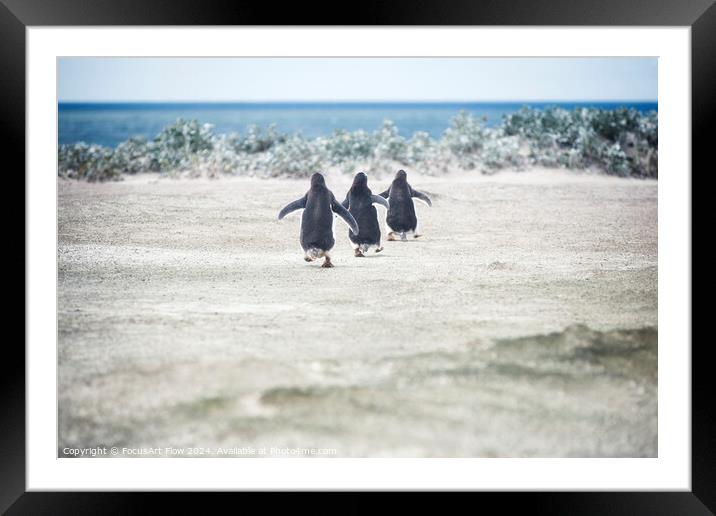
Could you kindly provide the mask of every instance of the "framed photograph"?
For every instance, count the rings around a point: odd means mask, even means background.
[[[25,170],[25,342],[6,378],[2,508],[14,513],[98,511],[133,503],[129,494],[67,496],[64,491],[530,491],[519,500],[545,512],[709,514],[714,509],[711,383],[699,345],[691,346],[691,170],[705,162],[705,127],[713,120],[715,6],[710,1],[649,5],[606,3],[597,13],[584,2],[507,3],[489,7],[458,3],[424,12],[400,3],[358,15],[351,26],[290,7],[282,12],[212,3],[58,2],[4,0],[0,13],[3,36],[5,139]]]

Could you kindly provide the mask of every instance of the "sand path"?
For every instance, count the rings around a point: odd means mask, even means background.
[[[305,193],[308,180],[208,179],[179,180],[142,176],[104,185],[58,180],[58,304],[60,399],[60,447],[79,445],[179,446],[206,445],[334,446],[338,455],[497,455],[652,455],[656,453],[656,370],[623,369],[576,369],[582,377],[587,370],[591,384],[556,385],[553,374],[530,383],[521,376],[507,382],[508,372],[456,379],[455,369],[503,360],[506,355],[484,359],[480,353],[504,339],[547,334],[581,323],[594,332],[657,326],[657,182],[543,170],[487,176],[408,177],[413,186],[430,194],[434,208],[416,203],[424,238],[407,242],[386,242],[384,252],[361,259],[353,258],[345,224],[336,218],[335,269],[304,263],[298,240],[300,211],[277,222],[279,208]],[[550,404],[549,413],[574,412],[558,429],[542,415],[525,419],[513,405],[524,395]],[[441,359],[450,361],[443,391],[429,373]],[[331,175],[327,184],[342,201],[351,178]],[[540,355],[533,352],[508,359],[522,367],[539,367]],[[390,181],[368,178],[374,192],[382,191]]]

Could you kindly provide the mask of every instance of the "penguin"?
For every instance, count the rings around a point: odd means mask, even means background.
[[[407,181],[407,173],[403,170],[399,170],[396,175],[390,187],[379,195],[389,200],[389,208],[387,214],[386,220],[389,232],[386,240],[395,241],[398,234],[402,241],[407,241],[406,234],[412,232],[415,239],[421,236],[417,232],[418,223],[414,205],[412,198],[416,198],[424,202],[429,206],[432,206],[432,202],[427,195],[412,188]]]
[[[333,212],[339,215],[348,225],[353,233],[358,234],[359,230],[357,222],[347,209],[337,202],[333,194],[327,187],[323,175],[315,172],[311,177],[309,190],[303,197],[290,203],[281,210],[278,215],[278,220],[282,219],[288,214],[299,209],[304,209],[301,220],[300,235],[300,242],[305,254],[304,258],[308,263],[324,256],[323,268],[333,267],[329,253],[335,243],[333,232]]]
[[[381,196],[373,194],[367,184],[367,175],[361,171],[355,175],[353,183],[342,204],[356,220],[360,228],[360,232],[356,234],[349,230],[348,235],[354,249],[354,257],[364,257],[369,248],[374,246],[376,254],[383,250],[380,240],[381,234],[376,209],[372,203],[377,203],[389,208],[388,201]]]

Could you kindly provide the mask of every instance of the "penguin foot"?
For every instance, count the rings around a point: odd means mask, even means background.
[[[335,266],[333,265],[328,257],[326,257],[323,264],[320,266],[323,268],[331,268]]]
[[[396,241],[395,234],[394,232],[390,232],[389,234],[388,232],[387,239],[389,241]]]
[[[305,256],[304,259],[306,262],[312,262],[313,260],[313,259],[307,256]]]
[[[400,235],[401,241],[405,242],[406,241],[407,241],[406,233],[405,232],[401,232]]]
[[[377,253],[381,252],[384,248],[383,247],[379,247],[375,249],[375,253]]]
[[[363,257],[365,256],[362,251],[358,248],[357,247],[354,251],[354,256],[357,257]]]

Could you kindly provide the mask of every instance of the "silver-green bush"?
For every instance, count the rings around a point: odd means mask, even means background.
[[[82,143],[59,146],[58,170],[59,176],[94,181],[121,179],[122,175],[151,171],[169,174],[180,173],[213,177],[226,174],[266,177],[306,177],[315,171],[334,166],[349,174],[359,167],[378,173],[392,173],[397,166],[438,175],[450,169],[476,170],[482,173],[492,173],[506,168],[520,170],[535,166],[554,166],[574,169],[595,168],[608,174],[637,177],[657,177],[658,118],[655,112],[643,114],[633,109],[614,109],[577,108],[571,111],[555,108],[543,110],[524,108],[505,117],[499,127],[487,127],[484,121],[464,112],[457,113],[440,138],[436,139],[423,132],[418,132],[406,139],[392,121],[386,119],[381,128],[373,132],[336,130],[329,136],[308,139],[299,134],[287,135],[279,133],[273,125],[265,129],[253,126],[244,134],[214,134],[210,125],[181,119],[165,128],[151,141],[134,138],[121,143],[115,149]]]

